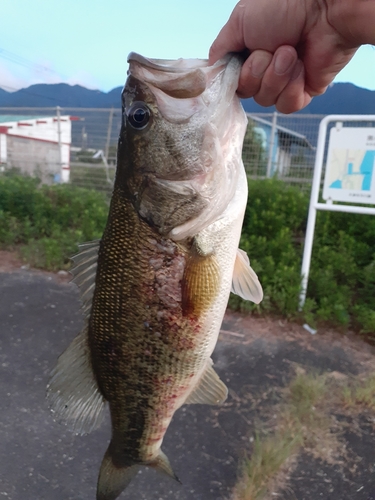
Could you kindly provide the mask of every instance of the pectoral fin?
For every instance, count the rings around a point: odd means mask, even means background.
[[[232,287],[231,291],[246,300],[249,300],[257,304],[261,302],[263,298],[263,292],[262,287],[254,270],[251,268],[249,259],[245,251],[238,248],[233,274]]]
[[[219,289],[221,276],[220,269],[215,253],[211,248],[206,248],[202,242],[196,237],[188,259],[186,265],[181,287],[182,289],[182,305],[184,315],[193,314],[198,316],[207,311],[216,297]]]
[[[222,382],[212,366],[213,362],[209,359],[207,366],[195,390],[190,394],[184,404],[204,404],[215,405],[224,403],[228,394],[228,390],[224,383]]]

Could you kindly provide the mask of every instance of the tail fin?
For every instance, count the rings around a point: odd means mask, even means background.
[[[159,454],[153,462],[146,464],[151,467],[152,467],[162,473],[166,474],[174,479],[178,482],[181,483],[180,479],[178,477],[174,472],[167,457],[162,450],[159,450]]]
[[[138,470],[138,465],[127,466],[123,467],[117,467],[113,462],[109,448],[105,454],[102,462],[98,480],[96,500],[116,500],[121,493],[128,485],[132,479],[136,474]],[[168,475],[180,483],[179,479],[173,471],[166,455],[160,450],[159,454],[155,460],[151,462],[142,464],[152,467],[163,473]]]
[[[113,462],[110,452],[107,450],[104,456],[101,466],[98,479],[96,500],[115,500],[128,485],[139,469],[136,465],[127,467],[116,467]]]

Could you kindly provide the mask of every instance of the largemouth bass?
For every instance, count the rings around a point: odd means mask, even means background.
[[[123,93],[123,118],[118,147],[117,171],[107,224],[101,241],[84,244],[74,259],[73,280],[80,288],[86,322],[83,330],[58,360],[48,387],[48,395],[53,412],[68,422],[76,433],[88,433],[101,423],[106,402],[110,408],[112,431],[111,441],[102,461],[97,488],[97,500],[115,500],[128,484],[140,465],[153,467],[176,478],[167,458],[161,449],[163,438],[175,411],[184,404],[220,404],[227,398],[227,389],[212,367],[211,355],[216,343],[230,291],[257,303],[262,299],[262,289],[246,255],[238,246],[247,198],[247,181],[241,158],[242,143],[247,121],[236,92],[241,65],[239,57],[231,54],[211,66],[203,59],[173,61],[150,59],[131,53],[129,57],[129,74]]]

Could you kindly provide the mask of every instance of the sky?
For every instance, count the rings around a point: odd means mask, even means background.
[[[1,0],[0,61],[0,87],[8,91],[13,91],[38,83],[60,83],[76,84],[106,92],[125,83],[128,52],[135,51],[145,56],[164,59],[187,58],[206,58],[210,45],[229,17],[238,0]],[[360,87],[375,90],[375,48],[364,45],[357,53],[349,64],[336,78],[336,82],[350,82]]]

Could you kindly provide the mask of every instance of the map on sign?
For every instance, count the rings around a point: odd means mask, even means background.
[[[330,132],[327,160],[323,192],[323,198],[326,200],[365,203],[371,204],[375,203],[375,128],[343,127],[339,122]]]

